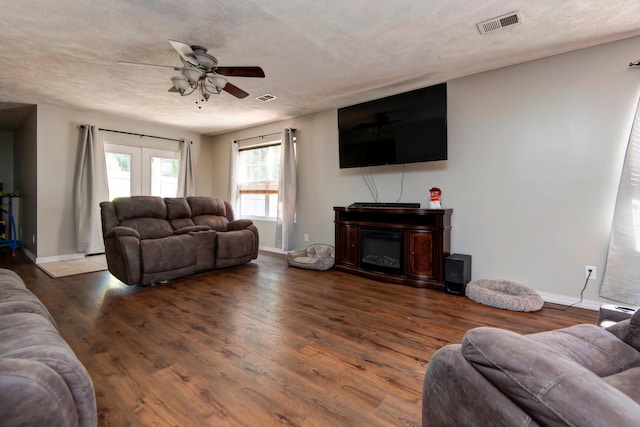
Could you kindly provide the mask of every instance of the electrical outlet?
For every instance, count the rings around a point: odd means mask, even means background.
[[[596,266],[591,266],[587,265],[586,267],[585,265],[585,278],[587,278],[590,280],[596,280],[597,276],[597,273]],[[591,273],[589,276],[589,272],[591,271]]]
[[[309,241],[309,236],[308,234],[304,234],[304,241],[307,242]]]

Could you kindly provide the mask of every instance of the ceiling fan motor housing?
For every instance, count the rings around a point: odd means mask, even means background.
[[[193,45],[191,48],[196,57],[197,60],[200,66],[207,71],[209,71],[217,67],[218,62],[216,58],[211,55],[207,54],[207,49],[201,46]]]

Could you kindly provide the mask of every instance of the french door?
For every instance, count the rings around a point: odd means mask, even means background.
[[[109,191],[109,199],[112,200],[117,197],[125,197],[137,195],[150,195],[164,197],[176,197],[180,157],[180,152],[160,149],[104,143]]]

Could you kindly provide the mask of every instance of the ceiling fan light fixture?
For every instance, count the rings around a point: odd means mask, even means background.
[[[190,67],[185,67],[181,69],[181,72],[184,77],[188,82],[189,86],[193,87],[195,86],[202,75],[202,71],[196,68]]]
[[[216,73],[207,73],[206,78],[204,84],[205,91],[218,94],[221,92],[228,82],[228,79],[221,75]]]
[[[177,91],[182,95],[184,95],[186,90],[190,87],[189,82],[184,78],[179,76],[175,76],[171,78],[171,81]]]

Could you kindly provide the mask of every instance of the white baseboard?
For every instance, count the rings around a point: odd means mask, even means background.
[[[545,302],[555,303],[567,306],[575,304],[574,306],[577,307],[591,310],[598,311],[603,301],[588,300],[584,300],[578,304],[579,297],[570,297],[562,295],[554,294],[550,293],[538,292]]]
[[[36,257],[34,262],[37,264],[60,261],[65,261],[81,259],[85,258],[85,254],[78,253],[74,254],[69,254],[57,256],[43,257]]]
[[[259,246],[259,250],[261,251],[278,254],[285,255],[289,252],[286,251],[283,251],[282,249],[270,246]]]

